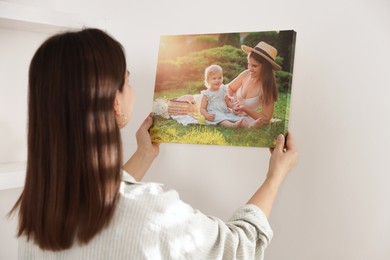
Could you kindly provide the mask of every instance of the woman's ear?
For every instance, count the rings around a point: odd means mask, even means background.
[[[121,113],[120,103],[118,95],[119,93],[119,91],[117,91],[115,98],[113,107],[114,109],[114,111],[116,115],[120,115]]]

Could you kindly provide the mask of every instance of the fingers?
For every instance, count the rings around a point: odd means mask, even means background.
[[[137,139],[140,138],[142,139],[142,136],[146,134],[144,133],[148,133],[149,130],[153,123],[153,119],[149,114],[142,123],[136,133]]]
[[[151,116],[149,114],[148,116],[143,122],[140,127],[141,128],[145,130],[148,130],[151,126],[153,122],[153,120]]]
[[[285,138],[283,134],[279,134],[277,138],[276,143],[274,150],[281,152],[285,151],[284,150]]]
[[[159,149],[160,145],[160,143],[158,142],[152,142],[152,145],[158,149]]]
[[[283,152],[291,151],[296,152],[296,148],[294,138],[293,136],[289,131],[286,135],[286,137],[283,136],[283,134],[278,135],[275,148],[270,148],[270,150],[271,154],[272,154],[274,150],[280,151]]]
[[[295,153],[296,149],[295,142],[293,136],[289,131],[287,135],[286,147],[288,151],[294,151]]]

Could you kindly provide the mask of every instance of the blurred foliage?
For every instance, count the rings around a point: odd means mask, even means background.
[[[243,45],[246,45],[250,47],[254,47],[261,41],[263,41],[277,48],[278,42],[279,37],[278,32],[274,31],[268,31],[264,32],[250,32],[243,40]]]
[[[278,89],[281,92],[290,92],[290,90],[292,82],[292,74],[289,72],[279,70],[281,71],[276,71],[276,73],[275,73]]]
[[[213,48],[218,47],[218,39],[215,38],[215,37],[207,35],[202,35],[195,37],[194,40],[189,43],[187,48],[189,52],[193,52],[200,51]]]
[[[186,56],[179,57],[174,60],[166,60],[158,62],[157,69],[155,91],[158,92],[166,90],[170,90],[180,88],[190,88],[191,86],[195,89],[201,89],[204,84],[204,71],[206,67],[212,64],[220,65],[223,68],[225,83],[229,82],[245,69],[247,61],[246,54],[241,49],[233,47],[228,45],[192,53]],[[189,85],[188,82],[192,82]],[[189,89],[190,92],[193,89]]]
[[[240,39],[240,34],[238,33],[223,33],[225,34],[220,34],[219,39],[218,37],[219,46],[230,45],[234,47],[240,48],[241,44]]]
[[[159,58],[156,75],[155,92],[167,91],[175,89],[184,89],[189,94],[199,93],[200,90],[204,89],[204,71],[206,67],[212,64],[220,65],[223,69],[224,75],[224,83],[227,84],[232,80],[247,67],[247,54],[241,50],[239,42],[240,38],[240,33],[228,33],[226,34],[220,34],[219,38],[209,35],[204,35],[196,36],[188,43],[186,36],[165,36],[161,38]],[[268,32],[252,32],[247,34],[243,39],[243,44],[253,47],[260,41],[264,41],[276,47],[279,53],[275,61],[282,66],[282,70],[275,73],[278,87],[280,92],[284,92],[289,91],[292,75],[293,54],[290,52],[294,48],[295,40],[295,33],[292,31],[270,31]],[[164,55],[160,53],[165,51],[169,52],[169,55]],[[171,48],[174,44],[175,48]]]
[[[186,55],[188,51],[187,48],[187,36],[185,35],[177,35],[173,36],[161,36],[160,39],[159,55],[158,60],[172,59],[177,58],[175,57]]]
[[[284,62],[282,66],[282,70],[289,71],[287,72],[293,73],[293,67],[294,55],[295,45],[296,33],[293,31],[289,30],[287,31],[280,31],[279,34],[279,39],[277,47],[278,51],[278,55],[284,58]]]
[[[278,55],[276,61],[278,64],[282,66],[282,70],[288,71],[292,73],[292,68],[294,57],[292,52],[295,48],[295,37],[296,35],[294,31],[290,30],[281,31],[253,32],[249,33],[243,40],[243,44],[251,47],[255,47],[259,42],[263,41],[271,45],[277,49]],[[278,60],[278,58],[282,58],[282,60]]]

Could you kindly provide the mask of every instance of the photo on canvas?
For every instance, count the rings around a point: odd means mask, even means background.
[[[154,119],[150,132],[153,142],[220,145],[231,146],[274,147],[278,133],[286,134],[288,129],[293,72],[296,32],[292,30],[272,31],[181,35],[165,35],[160,38],[152,112]]]

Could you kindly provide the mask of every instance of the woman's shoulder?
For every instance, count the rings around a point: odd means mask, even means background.
[[[178,193],[174,190],[165,191],[163,183],[151,182],[139,182],[134,179],[130,174],[124,173],[122,177],[122,182],[120,188],[120,193],[121,197],[120,201],[122,205],[124,211],[130,210],[130,214],[134,214],[134,212],[144,212],[144,214],[153,213],[160,210],[165,207],[180,200]]]
[[[162,207],[166,207],[170,204],[180,200],[178,193],[174,190],[170,190],[166,191],[161,183],[149,182],[140,182],[132,183],[122,182],[120,191],[121,199],[122,203],[125,208],[132,208],[131,210],[133,213],[135,209],[139,211],[150,212],[159,211]]]
[[[245,70],[238,75],[238,78],[242,80],[246,78],[249,74],[249,70],[247,69]]]
[[[120,227],[126,225],[129,232],[139,226],[158,227],[163,228],[163,223],[166,222],[168,223],[176,221],[177,214],[180,215],[191,215],[194,211],[192,207],[181,200],[177,191],[172,189],[168,190],[164,190],[161,184],[155,183],[144,183],[140,184],[125,184],[124,191],[121,187],[121,192],[119,201],[117,205],[116,212],[115,222],[121,223]],[[155,231],[150,229],[147,233],[152,233]]]
[[[249,69],[242,71],[239,75],[234,78],[231,82],[227,84],[231,90],[236,91],[240,86],[241,88],[242,83],[249,74]]]

